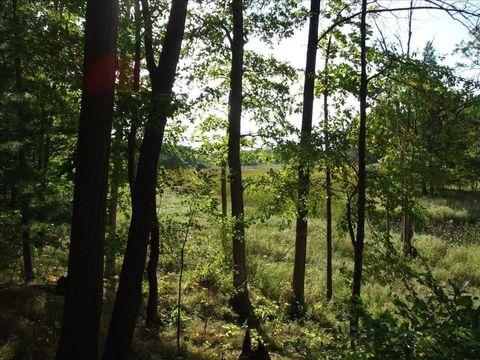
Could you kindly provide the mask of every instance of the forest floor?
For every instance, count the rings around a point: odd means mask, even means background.
[[[263,216],[270,194],[253,186],[248,188],[245,195],[248,226],[246,233],[250,288],[257,315],[261,319],[272,359],[315,359],[311,350],[335,347],[333,333],[347,332],[353,250],[348,235],[340,226],[334,225],[333,274],[333,300],[325,300],[326,284],[325,224],[323,202],[319,201],[318,209],[310,217],[305,291],[308,313],[302,324],[288,319],[288,312],[294,253],[294,214],[288,211],[277,212],[270,216]],[[398,270],[405,263],[420,272],[429,271],[438,282],[448,288],[452,284],[477,297],[480,293],[480,194],[449,189],[440,195],[420,198],[423,220],[416,223],[413,241],[419,255],[416,259],[395,258],[395,264],[385,251],[373,229],[373,221],[369,222],[365,255],[365,271],[362,291],[363,305],[370,314],[377,314],[389,310],[395,312],[394,298],[406,294],[405,280]],[[228,269],[229,243],[218,221],[212,221],[205,211],[195,210],[193,217],[195,222],[187,239],[185,256],[181,319],[181,341],[183,359],[237,359],[245,330],[235,324],[228,302],[232,292],[231,275]],[[52,358],[56,348],[61,320],[63,298],[55,293],[51,281],[65,273],[66,247],[62,249],[46,247],[35,252],[35,270],[38,278],[28,286],[19,284],[18,278],[3,273],[0,280],[6,284],[0,287],[0,359],[45,359]],[[191,193],[165,190],[159,205],[162,241],[159,271],[159,311],[163,326],[157,329],[146,329],[142,310],[135,335],[132,359],[175,359],[177,355],[176,340],[176,325],[179,263],[179,252],[187,227],[189,209],[196,196]],[[101,332],[103,338],[107,330],[112,297],[108,292],[110,282],[106,282],[105,306]],[[394,215],[391,244],[400,252],[399,215]],[[334,201],[334,224],[340,224],[343,211],[343,199],[337,197]],[[120,215],[120,237],[126,233],[128,216]],[[262,173],[264,169],[248,168],[246,178]],[[144,294],[149,290],[145,281]],[[419,292],[429,290],[418,287]]]

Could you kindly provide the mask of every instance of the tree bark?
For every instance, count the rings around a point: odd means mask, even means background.
[[[229,175],[231,198],[231,212],[234,222],[232,238],[233,260],[233,280],[236,293],[232,300],[232,307],[239,317],[240,322],[246,321],[250,316],[252,308],[248,294],[244,220],[244,207],[242,174],[240,154],[241,117],[243,97],[242,94],[244,43],[243,20],[243,4],[242,0],[232,0],[233,29],[232,54],[230,78],[229,118],[228,139],[228,162],[230,174]]]
[[[367,0],[362,0],[362,5],[360,29],[361,34],[360,39],[361,61],[361,76],[359,96],[360,108],[360,118],[358,144],[358,189],[357,212],[357,229],[354,246],[354,266],[352,286],[351,313],[350,331],[353,339],[355,338],[357,332],[359,317],[359,308],[362,304],[360,299],[361,291],[363,252],[365,236],[365,218],[366,196],[366,120],[367,116],[366,111],[368,90],[367,86],[368,84],[366,68],[367,63],[366,56],[366,26]]]
[[[99,327],[103,290],[103,267],[106,201],[108,186],[108,168],[113,111],[118,10],[117,0],[88,0],[87,4],[85,38],[85,52],[81,110],[78,136],[76,169],[70,247],[68,267],[68,279],[57,359],[97,359]]]
[[[147,0],[142,1],[145,20],[145,40],[147,64],[151,79],[152,87],[152,112],[148,121],[140,151],[132,203],[132,217],[129,230],[127,245],[114,307],[105,348],[104,359],[127,359],[131,345],[133,333],[140,308],[142,280],[146,257],[149,233],[152,226],[155,204],[156,182],[158,161],[167,119],[171,114],[172,91],[184,33],[188,0],[173,0],[158,67],[154,63],[151,36],[151,20]]]
[[[307,242],[308,220],[307,198],[309,194],[310,172],[308,161],[308,153],[312,129],[312,119],[314,96],[314,90],[316,62],[320,0],[311,0],[309,29],[309,33],[303,95],[303,104],[299,159],[298,170],[298,197],[295,246],[295,254],[292,284],[293,294],[291,314],[296,318],[303,316],[305,309],[304,289],[305,275]]]

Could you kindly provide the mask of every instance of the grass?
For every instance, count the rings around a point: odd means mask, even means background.
[[[333,346],[332,333],[345,326],[341,319],[348,311],[353,250],[348,235],[334,226],[333,274],[334,296],[331,302],[325,300],[326,285],[325,222],[321,200],[319,208],[309,220],[309,232],[305,292],[308,309],[306,321],[302,324],[290,321],[287,316],[294,255],[294,220],[292,216],[277,212],[268,217],[258,217],[265,204],[271,202],[273,193],[253,187],[247,189],[245,196],[246,217],[251,220],[246,230],[250,288],[257,313],[262,321],[272,353],[272,359],[305,359],[309,348]],[[175,261],[184,231],[180,224],[187,221],[189,203],[195,202],[199,207],[195,214],[196,226],[187,241],[182,306],[182,355],[184,359],[237,359],[244,330],[234,324],[228,302],[231,292],[231,274],[224,260],[229,254],[229,245],[223,245],[221,228],[199,196],[166,189],[159,203],[159,218],[164,227],[168,220],[174,231],[164,237],[159,271],[160,313],[165,326],[157,332],[148,331],[141,320],[136,333],[133,359],[172,359],[176,357],[175,336],[175,323],[178,269]],[[449,191],[443,196],[421,199],[421,204],[426,210],[426,228],[420,233],[416,231],[413,240],[420,257],[407,262],[419,271],[428,266],[437,280],[445,284],[450,280],[475,294],[480,295],[480,243],[474,229],[480,220],[479,196]],[[12,313],[14,324],[0,338],[0,358],[10,359],[10,355],[22,347],[21,341],[43,344],[44,335],[25,333],[26,323],[34,320],[50,324],[51,344],[45,358],[51,357],[55,350],[61,300],[51,295],[36,295],[28,292],[14,295],[23,299],[43,297],[45,305],[33,306],[33,313],[19,302],[0,302],[2,313]],[[383,264],[376,249],[373,233],[368,232],[365,250],[365,281],[362,289],[364,306],[373,314],[393,308],[392,296],[406,292],[401,278],[392,276],[387,270],[399,264]],[[38,256],[37,267],[47,271],[57,276],[62,273],[66,253],[46,247]],[[266,173],[266,168],[245,168],[244,177],[250,181]],[[342,213],[343,199],[334,198],[334,223],[338,222]],[[399,231],[393,234],[392,242],[397,249],[401,248]],[[119,223],[122,228],[128,227],[128,216],[120,214]],[[216,179],[209,190],[218,198]],[[182,191],[189,188],[192,181],[177,186]],[[53,254],[56,258],[47,263],[48,256]],[[282,209],[287,211],[290,205],[286,204]],[[108,321],[103,321],[105,333]],[[36,354],[38,346],[30,351]],[[45,319],[47,312],[51,318]]]

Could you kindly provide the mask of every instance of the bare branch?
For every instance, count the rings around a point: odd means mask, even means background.
[[[371,9],[366,11],[369,14],[383,13],[387,12],[390,13],[402,11],[425,10],[435,10],[446,11],[454,20],[458,21],[468,29],[474,26],[467,21],[469,15],[478,19],[479,14],[473,12],[466,9],[467,8],[460,9],[443,1],[439,1],[438,3],[432,0],[425,0],[432,5],[408,7],[386,8]],[[345,17],[339,17],[324,31],[322,33],[318,39],[318,43],[337,27],[346,23],[361,15],[361,12],[357,12]],[[454,16],[459,14],[464,18],[463,22]]]

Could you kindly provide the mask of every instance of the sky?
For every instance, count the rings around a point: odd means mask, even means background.
[[[432,41],[439,54],[447,55],[444,64],[452,66],[461,59],[458,55],[451,55],[458,43],[469,38],[468,31],[465,26],[451,18],[446,12],[438,10],[415,10],[413,14],[412,29],[412,50],[421,52],[428,41]],[[294,36],[269,49],[258,41],[253,41],[245,46],[249,49],[256,50],[266,54],[272,54],[280,60],[288,61],[295,67],[301,68],[305,66],[308,32],[308,22],[296,32]],[[400,35],[406,41],[408,25],[408,10],[396,13],[397,19],[385,12],[375,18],[377,23],[386,37],[395,42],[394,34]],[[410,0],[380,1],[384,5],[391,4],[391,7],[409,7]],[[330,25],[330,20],[324,21],[320,20],[319,34]],[[371,41],[379,35],[376,29],[370,40]],[[373,25],[373,19],[370,15],[366,20]],[[303,1],[308,7],[309,1]],[[476,2],[480,4],[480,0],[472,0]],[[415,1],[419,4],[423,1]]]
[[[463,40],[469,40],[468,29],[461,23],[451,18],[445,11],[437,10],[413,10],[411,49],[412,53],[416,52],[420,55],[428,41],[432,41],[437,53],[444,56],[443,64],[453,66],[463,60],[459,54],[454,54],[455,47]],[[301,69],[305,67],[308,33],[308,21],[302,28],[296,31],[294,36],[279,43],[270,48],[259,41],[251,40],[246,45],[246,49],[258,51],[266,55],[272,55],[280,60],[288,62],[296,68]],[[383,13],[378,16],[367,16],[367,22],[373,25],[375,20],[386,39],[397,43],[399,37],[405,46],[408,32],[408,11],[402,11],[395,14]],[[380,4],[393,8],[410,6],[410,0],[378,0]],[[314,123],[318,123],[321,119],[320,104],[317,98],[314,107]],[[254,132],[255,125],[244,120],[242,132]],[[291,116],[291,122],[300,128],[301,115],[296,114]],[[320,26],[319,33],[330,26],[331,20],[320,20]],[[317,62],[317,71],[324,64],[319,51]],[[372,42],[381,35],[375,29],[373,34],[368,41]],[[478,76],[478,73],[468,73],[463,71],[462,76]],[[414,4],[418,6],[425,3],[421,0],[415,0]],[[475,3],[480,5],[480,0],[468,0]],[[304,6],[309,6],[310,1],[304,1]],[[303,78],[299,79],[303,84]]]

